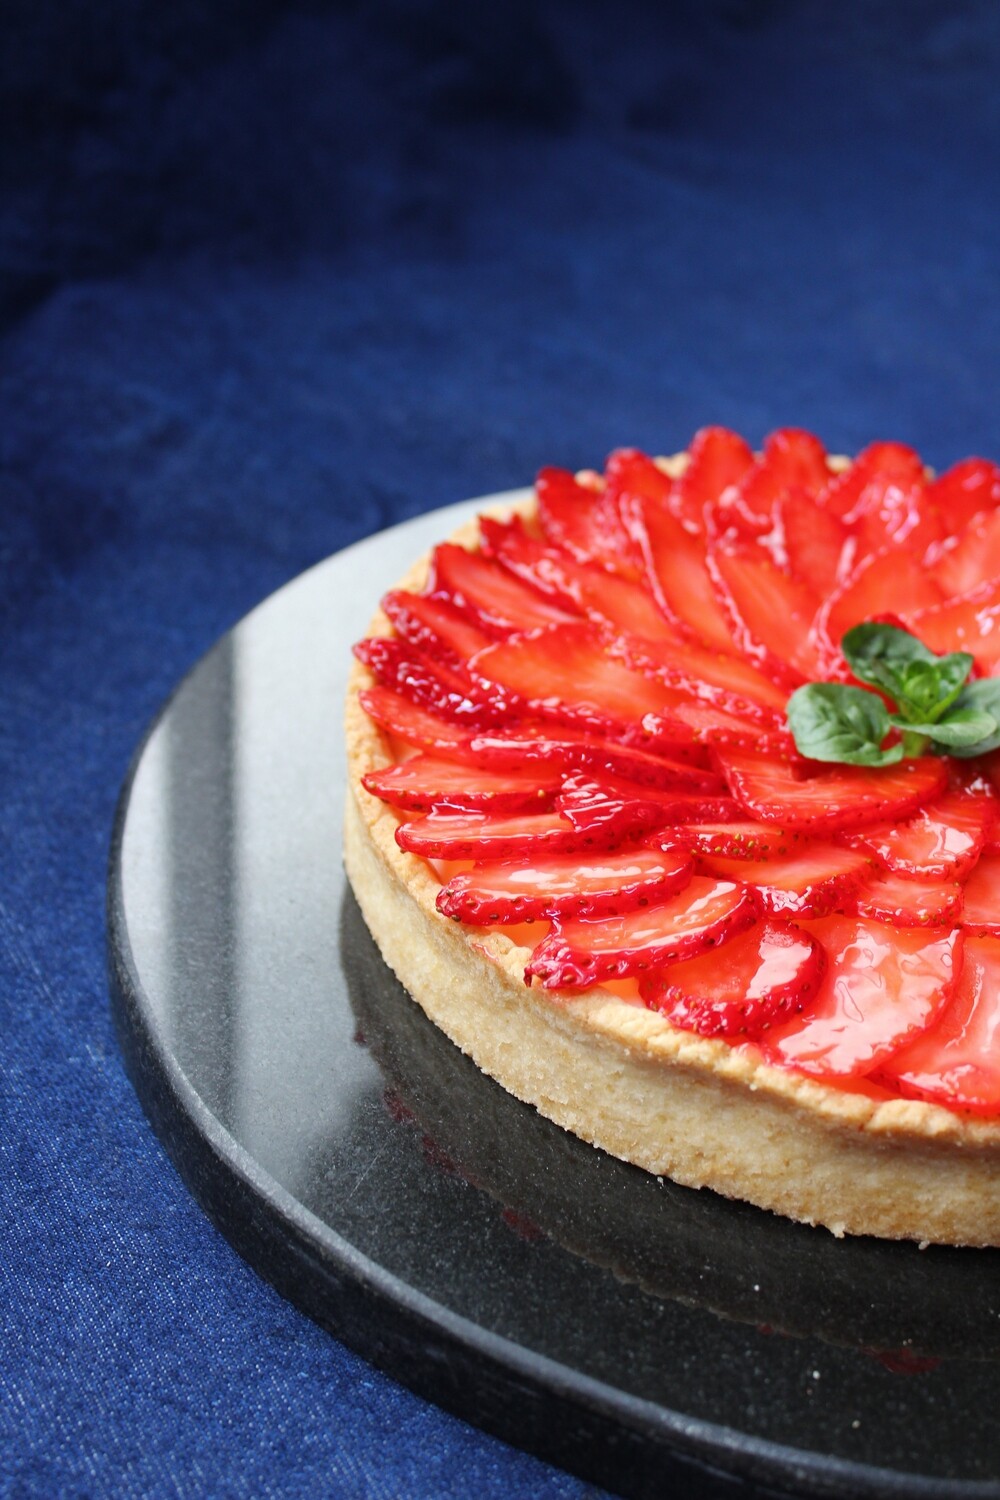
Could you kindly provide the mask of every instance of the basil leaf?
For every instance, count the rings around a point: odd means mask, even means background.
[[[975,708],[955,709],[938,723],[916,724],[897,715],[890,715],[890,723],[908,733],[925,735],[933,741],[935,749],[940,748],[952,752],[976,745],[999,729],[1000,725],[992,714]]]
[[[813,760],[872,766],[888,765],[899,761],[903,754],[902,743],[896,743],[884,751],[881,746],[891,727],[889,716],[882,699],[867,690],[834,683],[812,683],[799,688],[791,695],[787,707],[788,723],[800,754]]]
[[[867,623],[853,628],[842,637],[841,648],[852,671],[858,679],[879,688],[894,700],[903,716],[911,722],[936,723],[957,698],[973,665],[973,658],[967,653],[951,653],[939,658],[914,636],[901,628],[886,624]]]
[[[994,719],[996,727],[977,742],[965,747],[949,747],[947,752],[960,758],[966,758],[987,753],[1000,748],[1000,678],[984,678],[966,684],[955,701],[953,709],[948,714],[945,723],[951,722],[955,714],[970,711],[978,711]],[[935,741],[939,740],[943,724],[939,723],[934,726],[933,732]]]

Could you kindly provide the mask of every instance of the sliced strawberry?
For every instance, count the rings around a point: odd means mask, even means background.
[[[967,594],[909,614],[913,630],[930,649],[939,654],[954,651],[966,651],[973,655],[977,668],[985,675],[995,675],[1000,667],[1000,578],[993,578]]]
[[[995,509],[974,517],[966,527],[929,552],[925,562],[928,572],[947,598],[968,593],[984,582],[1000,576],[1000,510]]]
[[[638,848],[599,855],[532,855],[517,863],[482,864],[453,877],[437,896],[437,907],[444,915],[478,926],[515,923],[564,916],[607,918],[661,901],[683,888],[692,876],[692,861],[685,851]]]
[[[832,477],[817,496],[819,506],[832,512],[851,526],[857,526],[868,517],[879,514],[882,507],[892,504],[895,496],[904,493],[924,480],[923,464],[918,454],[907,445],[893,442],[876,442],[864,449],[849,466]]]
[[[667,507],[675,482],[648,456],[636,449],[617,449],[610,454],[605,465],[605,492],[615,497],[619,502],[627,496],[639,498],[656,502],[657,507]]]
[[[829,963],[817,995],[801,1015],[767,1032],[762,1042],[766,1055],[785,1065],[818,1077],[860,1077],[874,1070],[934,1021],[951,996],[961,961],[958,931],[933,936],[919,929],[901,929],[865,918],[838,915],[821,919],[808,928],[825,947]]]
[[[738,498],[750,515],[769,521],[778,500],[792,492],[807,503],[811,502],[827,484],[830,477],[825,450],[817,438],[801,429],[786,428],[777,430],[766,438],[761,457],[742,477],[737,488]]]
[[[960,462],[928,484],[928,492],[941,513],[947,520],[949,530],[954,533],[980,513],[994,510],[1000,503],[1000,468],[996,464],[980,458],[970,458]]]
[[[904,1094],[987,1115],[1000,1113],[1000,1054],[995,1041],[1000,1032],[1000,938],[968,936],[964,944],[964,961],[955,993],[936,1021],[887,1063],[881,1076],[895,1083]]]
[[[462,667],[471,656],[491,643],[494,637],[473,624],[453,605],[443,600],[396,589],[385,595],[382,601],[382,608],[400,637],[435,659],[453,667]]]
[[[540,596],[492,559],[451,543],[443,543],[434,550],[427,592],[452,603],[489,635],[502,637],[574,619],[574,612]]]
[[[553,546],[565,549],[576,561],[598,564],[634,581],[638,576],[638,558],[633,544],[623,525],[615,494],[584,487],[568,471],[556,468],[544,468],[537,476],[536,485],[539,519],[544,535]]]
[[[808,587],[817,598],[824,599],[841,583],[843,568],[850,554],[849,534],[843,524],[833,513],[803,501],[801,496],[793,495],[779,500],[776,515],[783,539],[785,560],[790,573]]]
[[[689,463],[681,476],[674,483],[670,498],[670,508],[692,530],[701,531],[703,527],[703,513],[706,505],[717,500],[728,490],[736,486],[754,463],[754,455],[748,444],[740,436],[723,427],[705,427],[696,434],[689,448]]]
[[[719,605],[705,565],[705,547],[703,538],[690,532],[666,507],[643,496],[627,494],[621,500],[622,516],[642,558],[647,585],[663,614],[678,631],[711,647],[731,653],[733,642],[728,622]]]
[[[638,832],[651,832],[674,821],[724,816],[733,805],[720,781],[713,796],[712,790],[693,792],[655,790],[606,775],[596,780],[589,772],[574,772],[566,778],[556,800],[557,809],[581,832],[606,828],[621,839]]]
[[[814,774],[798,780],[791,764],[744,752],[725,750],[717,754],[732,793],[755,818],[793,828],[805,828],[819,834],[848,829],[908,815],[943,791],[948,769],[941,758],[924,757],[881,768],[845,766],[818,769]]]
[[[809,640],[808,629],[819,605],[819,597],[805,584],[778,568],[762,547],[744,545],[740,547],[710,547],[706,558],[707,568],[721,606],[730,623],[733,639],[745,657],[770,679],[790,690],[820,675],[820,662],[814,645]]]
[[[762,752],[785,757],[795,752],[794,740],[787,731],[762,728],[759,723],[690,697],[678,690],[672,703],[660,713],[647,713],[642,720],[642,728],[648,746],[655,750],[665,746],[665,753],[677,753],[677,747],[687,740],[693,745]]]
[[[640,994],[647,1005],[664,1013],[675,1027],[708,1036],[757,1038],[770,1026],[803,1009],[817,991],[826,967],[826,953],[815,937],[788,922],[766,919],[717,948],[648,975],[640,983]]]
[[[489,772],[458,762],[426,755],[419,755],[401,763],[368,773],[363,778],[363,784],[371,794],[400,809],[421,811],[437,807],[505,813],[548,810],[562,781],[557,770]]]
[[[359,701],[369,717],[383,729],[406,744],[425,751],[447,754],[464,753],[469,742],[467,729],[436,716],[407,697],[380,685],[361,690]]]
[[[986,793],[951,790],[904,822],[879,824],[851,837],[851,843],[872,853],[886,870],[913,879],[960,881],[969,873],[979,856],[988,831],[996,818],[997,800]]]
[[[725,858],[736,861],[763,861],[792,854],[804,843],[805,837],[801,830],[788,830],[773,824],[738,820],[731,822],[705,822],[675,828],[671,833],[674,838],[697,854]]]
[[[839,660],[841,639],[845,633],[859,623],[889,614],[912,616],[912,612],[941,602],[941,591],[923,569],[919,560],[904,550],[888,549],[862,561],[848,579],[832,594],[818,613],[812,629],[813,641],[818,651]]]
[[[495,688],[485,688],[473,680],[464,668],[453,668],[431,660],[406,642],[394,637],[372,637],[358,643],[354,648],[355,656],[368,668],[379,683],[435,714],[468,725],[491,723],[514,712],[510,698]]]
[[[1000,936],[1000,854],[989,854],[983,853],[964,885],[963,898],[963,925],[968,931]]]
[[[733,713],[771,727],[783,726],[787,694],[750,664],[736,656],[715,651],[691,641],[678,641],[664,648],[623,635],[608,640],[607,649],[610,655],[665,684],[674,684],[703,701],[715,703]]]
[[[573,610],[593,621],[610,625],[652,640],[672,642],[677,634],[645,589],[600,567],[579,562],[567,553],[551,547],[531,535],[517,517],[505,524],[482,518],[480,524],[489,555],[525,585],[568,610]]]
[[[551,724],[539,724],[515,730],[473,736],[469,743],[469,753],[482,764],[495,769],[513,768],[541,761],[550,763],[561,770],[584,769],[595,773],[617,775],[642,785],[661,787],[708,784],[703,778],[712,776],[700,758],[706,753],[689,750],[687,761],[651,754],[643,750]],[[675,754],[681,747],[673,746]]]
[[[590,986],[602,980],[640,974],[655,966],[688,957],[718,945],[750,926],[756,919],[756,905],[751,894],[741,886],[695,876],[681,892],[664,903],[617,917],[598,919],[556,919],[551,933],[536,947],[524,974],[526,983],[537,976],[545,988]]]
[[[506,815],[471,812],[433,811],[426,815],[400,825],[395,832],[396,843],[404,850],[432,859],[483,861],[517,859],[545,854],[555,855],[606,847],[608,840],[589,833],[582,833],[556,813]]]
[[[826,842],[810,842],[784,856],[774,855],[762,860],[707,858],[704,863],[708,872],[722,879],[741,880],[755,889],[763,911],[773,916],[818,917],[832,912],[854,896],[870,871],[870,861],[866,855]]]
[[[871,875],[870,880],[857,891],[852,902],[844,908],[853,910],[863,917],[891,923],[898,927],[927,927],[954,926],[960,920],[963,902],[962,886],[956,882],[909,879],[901,875],[885,872]]]

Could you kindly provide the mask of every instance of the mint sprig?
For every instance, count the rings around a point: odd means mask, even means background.
[[[960,652],[937,656],[909,632],[889,624],[862,624],[845,633],[840,646],[854,676],[879,691],[828,682],[810,683],[794,691],[787,705],[788,722],[799,752],[808,759],[871,766],[887,765],[928,752],[970,758],[1000,747],[1000,678],[967,682],[974,661],[971,654]],[[900,737],[884,744],[895,729]],[[895,706],[892,713],[886,705],[886,698]]]

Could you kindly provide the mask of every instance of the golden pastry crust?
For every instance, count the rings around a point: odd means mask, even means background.
[[[530,953],[502,933],[470,928],[439,915],[434,904],[441,885],[427,861],[401,850],[395,842],[396,814],[361,786],[362,775],[393,760],[390,744],[358,703],[358,691],[373,682],[366,668],[354,665],[345,709],[348,775],[344,854],[347,872],[368,927],[391,969],[435,1024],[505,1089],[575,1135],[623,1160],[692,1187],[703,1187],[841,1233],[975,1246],[1000,1245],[1000,1121],[960,1115],[933,1104],[903,1099],[877,1100],[766,1064],[753,1046],[738,1047],[677,1030],[660,1014],[598,987],[582,994],[526,988],[522,975]],[[428,573],[425,557],[395,586],[419,591]],[[479,535],[473,522],[450,539],[474,550]],[[379,611],[368,633],[387,634],[392,627]]]

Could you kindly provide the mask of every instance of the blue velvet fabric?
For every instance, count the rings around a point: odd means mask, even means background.
[[[704,422],[727,422],[756,442],[775,424],[809,425],[840,451],[886,436],[915,443],[935,466],[975,451],[998,457],[1000,29],[993,0],[876,0],[844,7],[813,0],[619,0],[457,5],[438,0],[237,4],[235,0],[15,0],[4,8],[0,71],[0,1119],[0,1493],[15,1495],[283,1495],[582,1497],[587,1487],[433,1409],[387,1380],[289,1308],[240,1261],[194,1206],[153,1137],[126,1080],[109,1025],[103,947],[104,864],[117,790],[141,730],[184,670],[255,602],[325,554],[416,511],[524,482],[541,463],[591,464],[622,443],[671,452]]]

